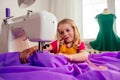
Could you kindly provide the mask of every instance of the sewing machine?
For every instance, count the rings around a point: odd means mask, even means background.
[[[30,11],[28,11],[27,15],[22,16],[14,18],[14,17],[7,19],[6,19],[3,21],[0,35],[0,53],[9,52],[14,51],[13,46],[17,44],[16,42],[16,44],[12,42],[14,40],[22,36],[23,37],[25,38],[22,39],[20,39],[24,41],[28,39],[30,41],[34,42],[38,42],[40,47],[40,43],[48,42],[54,39],[56,31],[57,25],[57,20],[55,16],[51,13],[47,11],[43,11],[34,13]]]

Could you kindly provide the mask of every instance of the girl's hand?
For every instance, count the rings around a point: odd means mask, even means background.
[[[102,70],[107,70],[109,68],[106,66],[99,66],[95,69]]]
[[[28,49],[26,49],[20,53],[20,59],[22,63],[27,63],[28,61],[29,56],[34,52],[34,49],[30,48]]]
[[[98,66],[93,63],[88,59],[86,61],[89,65],[95,69],[100,70],[107,70],[109,68],[106,66],[101,66],[103,65],[99,66]]]

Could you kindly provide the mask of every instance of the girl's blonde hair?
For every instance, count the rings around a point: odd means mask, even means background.
[[[77,27],[75,23],[72,19],[64,19],[60,21],[57,26],[57,31],[56,38],[57,38],[59,42],[59,46],[60,46],[65,43],[63,39],[61,38],[58,27],[60,26],[58,25],[65,24],[70,24],[74,31],[75,35],[73,43],[73,47],[76,48],[77,48],[79,42],[80,43],[81,42],[80,35],[80,34]]]

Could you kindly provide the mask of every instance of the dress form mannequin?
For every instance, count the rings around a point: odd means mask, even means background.
[[[99,31],[97,36],[96,39],[90,42],[91,47],[96,50],[103,51],[119,51],[120,49],[120,44],[119,46],[120,42],[120,39],[115,32],[113,28],[114,28],[114,23],[116,19],[116,18],[115,14],[110,13],[110,12],[107,8],[103,10],[103,12],[97,15],[96,15],[95,19],[96,18],[99,25]]]
[[[108,8],[106,8],[103,10],[103,14],[110,14],[110,12]]]

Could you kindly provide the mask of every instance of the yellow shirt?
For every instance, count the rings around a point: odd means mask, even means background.
[[[77,52],[78,51],[74,48],[72,47],[68,48],[70,47],[67,47],[64,43],[60,48],[59,52],[65,54],[69,54],[67,55],[72,54],[76,54]]]

